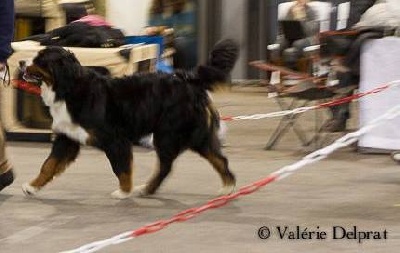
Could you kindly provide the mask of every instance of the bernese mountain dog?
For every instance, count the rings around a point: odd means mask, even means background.
[[[229,170],[227,158],[221,153],[221,144],[217,134],[219,126],[219,115],[208,94],[227,81],[238,57],[239,48],[235,41],[227,39],[216,44],[212,50],[206,64],[200,65],[191,71],[177,71],[171,74],[163,73],[138,73],[118,78],[102,75],[90,68],[81,66],[74,54],[60,47],[48,47],[40,51],[24,74],[31,79],[41,80],[41,96],[44,103],[48,106],[53,119],[52,128],[55,134],[51,152],[43,164],[38,176],[30,182],[23,185],[23,190],[26,195],[34,195],[55,177],[61,174],[78,156],[81,145],[90,145],[104,151],[119,182],[119,188],[112,193],[112,197],[120,199],[128,198],[134,190],[132,182],[134,167],[132,146],[144,136],[153,133],[154,148],[158,158],[158,169],[145,185],[134,188],[142,195],[150,195],[155,193],[164,179],[168,176],[177,157],[185,150],[192,150],[210,162],[222,180],[221,194],[233,193],[236,181],[234,174]]]

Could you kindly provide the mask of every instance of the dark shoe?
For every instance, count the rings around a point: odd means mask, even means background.
[[[346,119],[329,119],[322,127],[322,131],[327,132],[342,132],[346,129],[346,125],[347,121]]]
[[[0,191],[6,187],[12,184],[14,180],[14,174],[12,169],[9,169],[8,171],[2,174],[0,174]]]

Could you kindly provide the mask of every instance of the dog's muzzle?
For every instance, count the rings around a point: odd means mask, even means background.
[[[19,60],[18,77],[21,78],[21,76],[23,80],[29,83],[36,84],[40,84],[42,80],[42,78],[36,75],[28,73],[27,70],[28,69],[27,65],[28,65],[26,61],[22,60],[20,62]]]
[[[34,84],[40,84],[42,80],[40,77],[30,74],[29,75],[26,71],[23,73],[23,77],[22,77],[24,81]]]

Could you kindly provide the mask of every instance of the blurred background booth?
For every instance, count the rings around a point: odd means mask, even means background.
[[[195,7],[193,19],[195,29],[196,53],[196,62],[205,62],[209,51],[216,42],[223,38],[232,38],[240,43],[240,53],[238,61],[232,73],[232,80],[259,79],[265,77],[265,74],[248,65],[250,61],[265,59],[267,55],[267,46],[274,42],[277,33],[278,5],[288,1],[278,0],[193,0]],[[81,15],[85,13],[89,14],[93,12],[104,17],[109,22],[122,30],[129,39],[143,35],[143,30],[148,24],[148,11],[152,0],[36,0],[15,0],[17,16],[15,39],[19,40],[35,34],[41,34],[64,25],[77,18],[76,14]],[[15,106],[12,113],[21,122],[31,122],[31,127],[41,126],[49,120],[38,120],[34,115],[33,119],[25,120],[27,114],[22,113],[31,111],[32,105],[28,102],[30,94],[14,94],[13,99]],[[342,0],[333,0],[331,1],[316,1],[323,2],[320,6],[330,4],[332,8],[324,12],[324,17],[331,16],[328,22],[324,22],[323,29],[336,26],[336,20],[342,16],[338,14],[339,5],[346,2]],[[12,65],[18,66],[19,51],[12,59]],[[156,52],[153,59],[160,57]],[[342,25],[347,20],[340,20]],[[37,115],[47,115],[41,112]]]

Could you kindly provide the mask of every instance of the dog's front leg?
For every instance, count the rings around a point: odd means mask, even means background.
[[[119,181],[119,189],[111,193],[112,198],[123,199],[127,198],[131,195],[132,187],[132,175],[134,167],[133,160],[132,148],[131,143],[121,140],[108,144],[104,150],[108,159],[109,159],[112,169],[114,173],[117,177]]]
[[[49,156],[45,161],[41,168],[39,175],[35,179],[29,183],[25,183],[22,187],[25,194],[28,195],[33,195],[49,182],[56,176],[62,173],[70,163],[74,161],[78,155],[80,150],[80,144],[70,139],[64,135],[57,135],[55,141],[54,139],[52,150]]]

